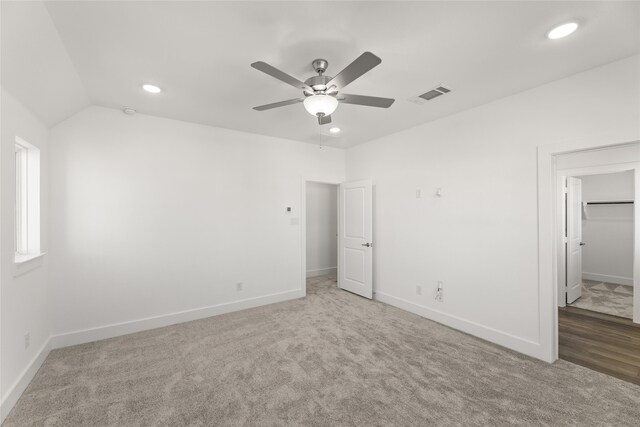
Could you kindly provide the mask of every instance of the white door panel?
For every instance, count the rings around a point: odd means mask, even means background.
[[[367,180],[345,183],[340,185],[339,258],[338,263],[338,286],[343,289],[371,299],[373,294],[372,287],[372,182]]]
[[[345,277],[346,279],[360,283],[364,283],[366,275],[364,269],[366,256],[364,249],[359,249],[345,248]]]
[[[567,217],[566,226],[567,230],[566,263],[567,305],[581,297],[582,285],[582,208],[582,184],[580,178],[570,177],[567,180],[567,206],[566,213]]]
[[[357,188],[345,188],[344,200],[345,202],[345,236],[349,238],[356,238],[365,239],[365,221],[363,217],[364,213],[365,194],[366,188],[362,187]]]

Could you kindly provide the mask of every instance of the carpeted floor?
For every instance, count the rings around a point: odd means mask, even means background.
[[[633,287],[630,286],[607,283],[583,279],[582,290],[582,296],[569,305],[580,308],[627,318],[633,319]]]
[[[593,425],[637,426],[640,419],[640,387],[564,361],[550,365],[504,349],[379,302],[370,301],[336,288],[334,279],[310,278],[306,298],[58,350],[53,350],[3,426],[188,426],[233,425],[389,426],[562,425],[588,426]]]

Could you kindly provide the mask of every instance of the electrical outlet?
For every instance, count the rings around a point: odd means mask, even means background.
[[[416,294],[418,295],[422,295],[422,289],[420,285],[417,285],[416,288]]]
[[[438,281],[437,283],[437,287],[435,295],[435,300],[439,302],[443,302],[443,283],[442,281]]]
[[[24,344],[26,350],[30,345],[30,332],[27,332],[24,337]]]
[[[421,198],[421,189],[416,189],[416,198]]]
[[[237,284],[236,282],[236,290],[238,291],[242,291],[243,289],[243,284],[242,282],[238,282]]]

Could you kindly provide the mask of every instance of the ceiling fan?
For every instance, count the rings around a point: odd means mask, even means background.
[[[328,61],[324,59],[316,59],[311,63],[318,75],[309,78],[303,82],[262,61],[251,63],[252,67],[303,91],[304,97],[254,107],[254,110],[261,111],[294,104],[302,102],[306,110],[311,114],[317,117],[320,125],[331,123],[331,115],[336,109],[339,103],[360,105],[383,108],[389,108],[393,103],[395,99],[347,94],[339,92],[346,86],[382,62],[380,58],[370,52],[365,52],[334,77],[329,76],[324,74],[328,66]]]

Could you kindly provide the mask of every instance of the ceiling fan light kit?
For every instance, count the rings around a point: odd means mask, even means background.
[[[309,78],[303,82],[262,61],[251,63],[252,67],[303,91],[304,98],[297,98],[265,105],[254,107],[254,110],[261,111],[302,102],[306,110],[311,114],[317,117],[320,125],[331,123],[331,115],[337,108],[339,103],[361,105],[382,108],[387,108],[393,104],[394,99],[339,93],[343,88],[382,62],[381,59],[370,52],[365,52],[334,77],[324,75],[328,65],[328,61],[324,59],[315,59],[312,63],[313,69],[319,74]]]
[[[339,101],[336,98],[328,95],[319,94],[317,95],[312,95],[305,98],[303,102],[305,108],[311,115],[316,116],[320,115],[323,116],[329,116],[337,109]]]

